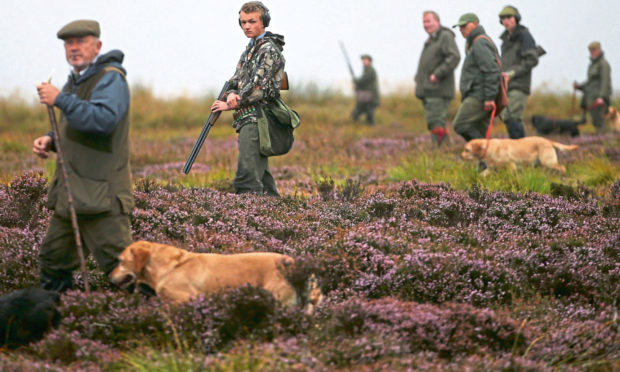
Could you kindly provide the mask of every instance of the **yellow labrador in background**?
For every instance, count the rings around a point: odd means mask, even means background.
[[[511,169],[516,170],[516,164],[528,164],[532,165],[539,164],[545,167],[556,170],[562,173],[566,173],[565,167],[558,164],[558,158],[555,150],[566,151],[570,151],[578,148],[578,145],[565,145],[542,137],[532,136],[514,140],[512,139],[490,139],[486,154],[482,158],[487,144],[487,139],[473,139],[466,144],[461,156],[466,160],[481,159],[486,163],[489,168],[485,169],[480,175],[486,176],[491,168],[495,168],[504,165],[509,165]]]
[[[278,253],[248,253],[223,255],[219,254],[193,253],[173,246],[143,241],[138,241],[128,246],[119,257],[119,264],[110,274],[110,278],[113,283],[125,289],[134,283],[145,283],[155,290],[158,296],[178,303],[185,302],[196,296],[211,294],[227,289],[239,288],[247,284],[267,290],[284,305],[296,305],[300,301],[294,288],[287,280],[282,271],[283,266],[294,263],[293,258]],[[311,275],[307,280],[305,293],[301,295],[307,298],[306,312],[311,313],[314,307],[320,303],[322,296],[315,277]]]
[[[617,109],[613,107],[609,107],[607,115],[605,117],[608,127],[617,132],[620,132],[620,114]]]

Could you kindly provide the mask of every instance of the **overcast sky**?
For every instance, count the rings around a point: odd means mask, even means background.
[[[34,80],[45,80],[54,68],[53,85],[62,86],[69,70],[61,41],[56,38],[56,32],[65,24],[76,19],[97,19],[101,25],[102,52],[120,48],[124,53],[129,82],[150,87],[159,96],[187,95],[200,97],[218,91],[224,81],[232,75],[236,63],[247,41],[237,23],[238,11],[243,1],[182,0],[169,1],[159,0],[0,0],[0,48],[2,52],[0,74],[0,98],[16,93],[28,99],[35,99]],[[361,72],[360,54],[368,53],[373,56],[383,92],[399,89],[412,90],[412,80],[426,35],[422,26],[422,11],[432,9],[439,13],[442,24],[451,27],[464,12],[475,12],[488,33],[498,45],[503,28],[498,21],[498,14],[506,3],[498,1],[470,0],[419,1],[407,0],[265,0],[273,19],[268,30],[285,35],[286,68],[292,86],[314,82],[320,87],[350,91],[348,71],[338,44],[339,39],[345,43],[356,74]],[[620,45],[617,40],[620,33],[620,1],[521,0],[512,2],[522,14],[522,24],[529,28],[537,43],[548,51],[534,71],[533,86],[556,91],[569,91],[573,80],[585,80],[589,59],[587,44],[594,40],[599,40],[612,67],[612,79],[615,91],[620,91]],[[456,28],[457,44],[463,54],[464,40]]]

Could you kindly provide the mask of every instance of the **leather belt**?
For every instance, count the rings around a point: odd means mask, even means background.
[[[257,107],[254,105],[249,105],[242,108],[238,109],[234,111],[233,116],[234,121],[237,121],[243,118],[251,113],[256,111]]]

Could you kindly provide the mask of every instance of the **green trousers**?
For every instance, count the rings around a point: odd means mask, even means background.
[[[276,187],[275,181],[269,169],[268,162],[268,158],[260,154],[260,148],[258,126],[255,122],[243,126],[238,133],[238,148],[239,152],[237,168],[234,180],[234,189],[236,194],[247,193],[265,194],[273,196],[280,196]]]
[[[507,92],[508,100],[508,105],[501,114],[501,119],[505,124],[510,138],[513,139],[523,138],[525,136],[525,132],[523,122],[523,116],[528,97],[528,94],[516,89],[512,89]]]
[[[442,97],[424,97],[422,101],[425,112],[425,119],[427,123],[427,127],[429,131],[431,131],[436,128],[446,128],[446,122],[448,107],[450,103],[451,99],[447,99]]]
[[[607,111],[607,105],[605,105],[605,106],[592,109],[589,110],[589,113],[592,123],[598,132],[599,131],[604,130],[605,126],[605,114]]]
[[[467,141],[478,138],[484,138],[489,124],[491,111],[484,111],[484,103],[472,97],[467,97],[462,103],[455,117],[453,124],[455,131]]]
[[[108,275],[118,265],[118,257],[125,248],[132,243],[130,220],[128,215],[122,212],[119,200],[110,212],[89,216],[78,216],[78,223],[85,257],[92,253],[99,267]],[[77,250],[74,233],[70,219],[66,219],[54,213],[51,218],[49,226],[39,252],[39,260],[41,275],[41,285],[44,289],[61,291],[72,288],[72,272],[80,266],[79,256]]]
[[[358,121],[361,115],[366,115],[366,122],[369,124],[374,124],[375,122],[374,112],[377,106],[375,103],[361,102],[357,101],[354,109],[351,114],[351,119],[354,121]]]

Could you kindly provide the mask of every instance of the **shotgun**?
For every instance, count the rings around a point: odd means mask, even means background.
[[[212,126],[216,122],[220,115],[221,111],[219,112],[210,112],[210,113],[196,142],[183,168],[183,172],[188,175],[204,142]],[[226,81],[217,97],[218,100],[222,100],[224,96],[229,89],[229,81]]]
[[[352,79],[355,79],[354,71],[353,70],[347,53],[344,45],[342,41],[339,41],[339,44],[341,49],[343,53],[351,75]]]

